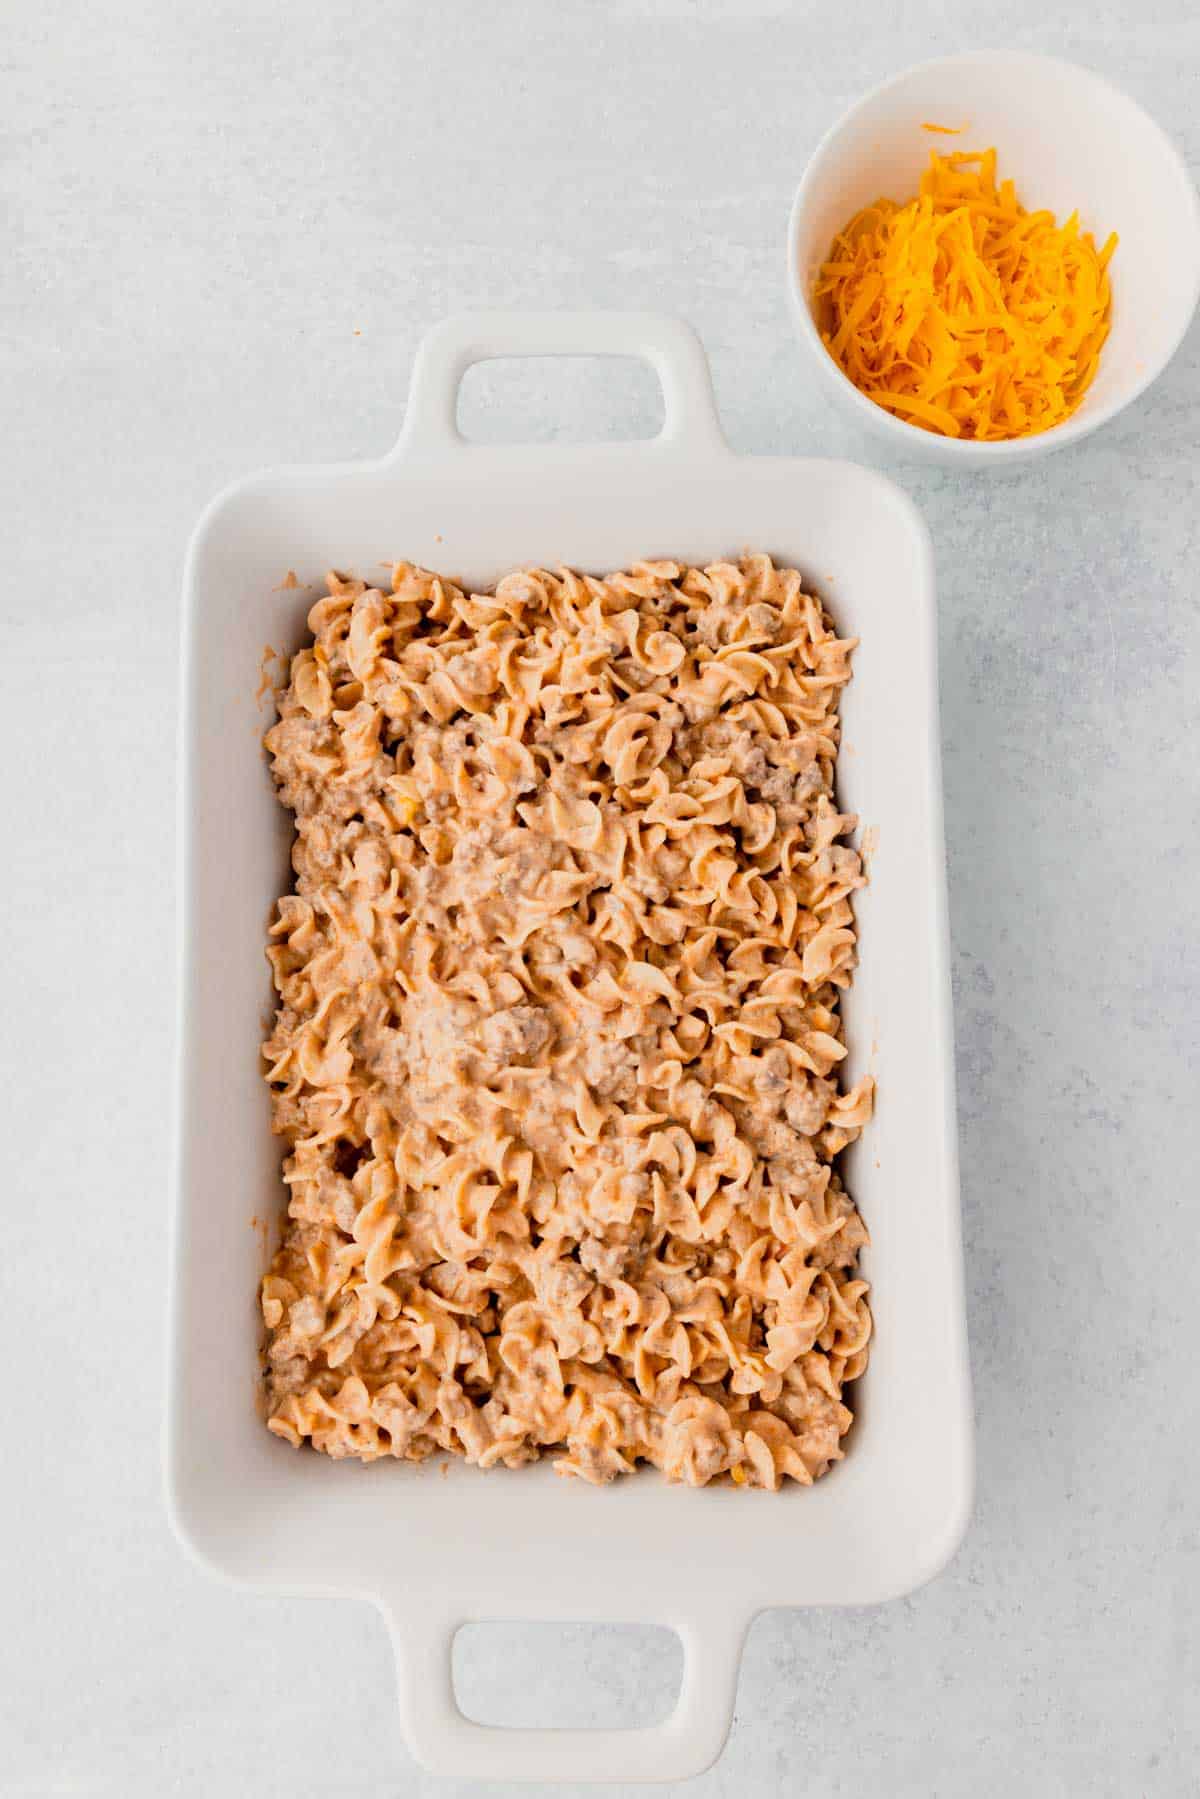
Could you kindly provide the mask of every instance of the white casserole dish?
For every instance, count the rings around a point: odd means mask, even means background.
[[[403,1721],[413,1752],[437,1774],[570,1780],[685,1778],[719,1754],[731,1720],[742,1639],[754,1614],[769,1605],[869,1604],[908,1592],[942,1568],[964,1532],[972,1491],[972,1428],[961,1272],[931,549],[913,505],[882,476],[843,462],[735,457],[722,439],[703,350],[685,324],[652,315],[467,315],[435,329],[420,348],[401,441],[381,462],[275,471],[240,483],[207,508],[191,544],[186,570],[180,801],[181,1019],[167,1474],[170,1513],[181,1542],[211,1571],[254,1588],[370,1599],[386,1613],[396,1649]],[[600,1491],[556,1476],[548,1463],[518,1472],[336,1464],[272,1438],[256,1409],[262,1219],[278,1220],[284,1196],[257,1047],[273,1000],[263,944],[271,903],[289,884],[290,821],[277,803],[258,740],[267,718],[254,692],[264,644],[294,650],[304,633],[305,593],[278,585],[289,567],[308,581],[332,566],[382,578],[374,563],[404,556],[479,584],[528,561],[607,571],[653,555],[705,562],[751,548],[800,567],[831,604],[839,629],[862,637],[845,706],[839,796],[874,834],[870,887],[860,899],[861,962],[847,1005],[851,1076],[869,1065],[880,1082],[877,1117],[845,1161],[848,1184],[868,1222],[876,1338],[843,1462],[813,1488],[765,1492],[671,1487],[649,1471]],[[469,1723],[453,1701],[449,1646],[464,1620],[519,1619],[648,1621],[675,1627],[686,1648],[681,1700],[664,1725],[629,1731],[495,1730]],[[464,443],[454,425],[458,382],[471,362],[498,355],[595,352],[645,357],[664,386],[665,428],[653,441],[586,447],[487,447]]]

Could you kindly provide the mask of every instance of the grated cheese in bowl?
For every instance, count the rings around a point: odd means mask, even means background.
[[[951,438],[994,441],[1034,435],[1059,424],[1077,409],[1092,379],[1109,330],[1111,306],[1108,266],[1118,240],[1112,233],[1100,250],[1074,213],[1060,226],[1052,212],[1024,210],[1009,179],[997,185],[995,149],[980,152],[932,153],[917,196],[904,206],[885,198],[863,209],[839,232],[817,276],[814,294],[823,343],[840,368],[865,396],[911,424]]]

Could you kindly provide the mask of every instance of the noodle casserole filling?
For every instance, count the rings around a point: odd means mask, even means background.
[[[600,579],[562,569],[510,572],[485,594],[401,562],[387,591],[332,574],[308,618],[312,641],[294,657],[267,745],[281,801],[295,815],[294,890],[279,900],[268,942],[279,1006],[264,1057],[289,1198],[282,1243],[261,1286],[267,1420],[273,1433],[338,1457],[423,1459],[443,1451],[511,1469],[552,1451],[560,1472],[602,1483],[645,1462],[694,1487],[723,1476],[744,1487],[813,1482],[837,1459],[852,1418],[845,1389],[865,1368],[872,1320],[857,1260],[867,1232],[838,1174],[837,1157],[870,1118],[872,1083],[839,1081],[845,1050],[839,1000],[855,965],[852,895],[865,878],[834,793],[840,699],[853,652],[795,570],[755,555],[701,569],[658,560]]]

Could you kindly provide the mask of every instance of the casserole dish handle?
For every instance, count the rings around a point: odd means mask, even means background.
[[[630,357],[649,363],[659,379],[664,399],[664,423],[658,436],[622,445],[622,454],[686,450],[730,454],[717,415],[707,357],[695,332],[683,320],[651,312],[488,312],[459,313],[435,326],[421,342],[415,360],[402,433],[389,460],[462,454],[474,456],[504,454],[503,448],[468,444],[457,427],[457,398],[462,377],[474,363],[496,358],[556,355]]]
[[[436,1602],[406,1594],[382,1603],[397,1658],[401,1720],[410,1749],[431,1772],[463,1778],[589,1782],[682,1780],[705,1771],[721,1753],[732,1719],[741,1651],[750,1617],[713,1609],[676,1612],[670,1622],[684,1645],[684,1672],[679,1696],[672,1714],[657,1725],[624,1729],[512,1728],[480,1725],[467,1718],[458,1706],[452,1677],[451,1650],[456,1631],[469,1620],[467,1608],[439,1610]]]

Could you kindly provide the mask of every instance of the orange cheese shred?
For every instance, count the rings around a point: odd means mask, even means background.
[[[1061,226],[1050,211],[1025,211],[1010,179],[997,184],[995,149],[980,152],[932,153],[916,198],[903,205],[883,198],[859,212],[836,237],[815,282],[814,297],[822,339],[843,372],[871,400],[915,426],[954,438],[989,442],[1036,434],[1062,422],[1078,407],[1094,375],[1110,327],[1111,297],[1108,266],[1118,241],[1113,233],[1099,251],[1074,212]]]

